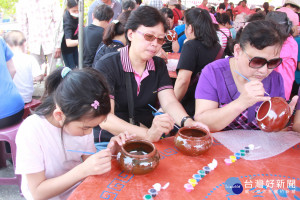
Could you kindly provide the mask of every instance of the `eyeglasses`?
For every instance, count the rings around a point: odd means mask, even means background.
[[[147,33],[143,33],[137,30],[135,31],[139,33],[139,34],[143,35],[145,40],[148,41],[152,42],[153,41],[156,39],[157,39],[157,43],[161,45],[163,45],[165,41],[165,38],[159,38],[155,36],[152,34]]]
[[[276,58],[269,60],[269,61],[264,58],[260,57],[256,57],[250,58],[248,54],[244,51],[244,52],[247,56],[249,61],[249,65],[251,68],[258,69],[262,67],[266,64],[267,64],[267,68],[270,69],[274,69],[279,66],[282,62],[282,58]]]

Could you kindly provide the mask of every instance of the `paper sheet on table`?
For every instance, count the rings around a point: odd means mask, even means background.
[[[168,59],[167,67],[168,71],[175,71],[177,67],[178,61],[178,59]]]
[[[261,147],[252,151],[243,158],[249,160],[259,160],[275,156],[287,150],[300,142],[300,133],[290,131],[284,132],[265,132],[258,130],[233,130],[229,131],[225,131],[214,133],[211,135],[226,147],[234,153],[239,151],[250,144],[254,144],[255,147]]]

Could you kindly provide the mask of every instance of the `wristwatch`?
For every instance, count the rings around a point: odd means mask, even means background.
[[[190,118],[190,119],[194,119],[190,116],[186,116],[182,118],[184,119],[181,120],[181,127],[184,127],[184,124],[186,120]]]

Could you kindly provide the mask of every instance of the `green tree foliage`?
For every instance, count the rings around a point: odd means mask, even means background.
[[[19,0],[0,0],[0,12],[4,14],[5,17],[8,16],[14,15],[15,14],[16,8],[15,6],[18,1]]]
[[[16,3],[20,0],[0,0],[0,13],[3,13],[3,17],[13,17],[11,16],[15,15],[16,9]],[[92,4],[94,0],[84,0],[84,9],[85,21],[86,21],[88,9],[91,4]],[[58,0],[60,1],[60,5],[63,6],[64,0]]]

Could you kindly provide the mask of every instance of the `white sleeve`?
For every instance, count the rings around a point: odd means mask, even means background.
[[[40,172],[44,170],[45,170],[44,161],[44,156],[41,148],[39,143],[38,134],[41,134],[37,127],[35,127],[36,121],[35,123],[35,118],[31,117],[28,117],[21,125],[19,128],[16,138],[17,151],[16,158],[16,168],[15,173],[18,174],[27,174]]]

